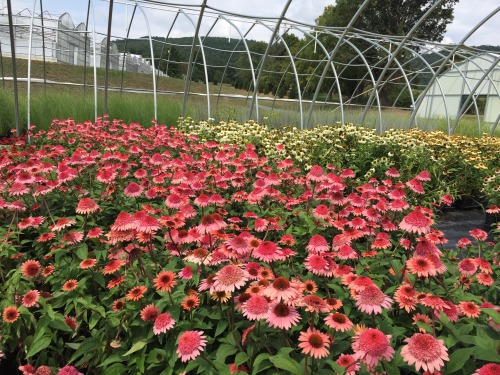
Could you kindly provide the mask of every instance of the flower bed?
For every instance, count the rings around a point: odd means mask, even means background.
[[[197,123],[190,118],[180,118],[178,128],[187,134],[198,134],[201,139],[241,145],[251,143],[257,146],[259,152],[270,158],[289,158],[306,170],[310,169],[313,164],[323,165],[332,164],[339,169],[348,168],[353,169],[358,176],[383,178],[385,170],[393,167],[398,168],[403,179],[410,179],[421,170],[428,170],[433,180],[427,189],[428,198],[435,200],[445,193],[458,197],[478,198],[483,196],[483,180],[500,167],[498,152],[500,148],[500,138],[483,135],[480,139],[458,135],[448,136],[440,131],[425,132],[415,128],[408,130],[390,130],[380,135],[376,134],[375,130],[351,124],[319,126],[303,130],[287,127],[277,129],[250,121],[246,123],[202,121]]]
[[[9,357],[15,356],[25,374],[119,374],[132,372],[149,374],[214,373],[289,374],[421,373],[489,374],[498,372],[499,310],[497,244],[486,242],[486,233],[478,229],[465,234],[456,251],[442,249],[446,239],[434,227],[432,200],[425,191],[432,183],[428,171],[418,171],[407,179],[393,166],[380,178],[356,179],[352,169],[314,165],[306,172],[290,159],[265,157],[254,145],[221,144],[161,126],[148,129],[118,121],[76,124],[69,120],[55,122],[49,132],[34,134],[31,146],[19,141],[9,149],[0,149],[0,215],[2,219],[0,263],[2,320],[0,326],[2,351]]]

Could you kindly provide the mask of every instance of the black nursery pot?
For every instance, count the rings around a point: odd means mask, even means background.
[[[489,230],[493,229],[492,225],[493,225],[499,222],[500,220],[500,214],[497,214],[485,213],[485,228]]]
[[[453,202],[453,207],[457,208],[458,209],[476,209],[481,207],[479,199],[478,199],[471,197],[464,197],[459,199],[458,199]]]

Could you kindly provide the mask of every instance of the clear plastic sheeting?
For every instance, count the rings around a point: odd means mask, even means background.
[[[96,67],[122,71],[120,90],[154,95],[151,117],[156,119],[158,95],[182,96],[182,115],[187,115],[186,110],[191,98],[202,97],[205,101],[204,118],[217,117],[223,98],[237,99],[241,105],[237,120],[244,121],[251,118],[264,123],[273,111],[283,114],[283,122],[303,129],[320,123],[349,122],[373,126],[380,132],[394,126],[394,117],[404,118],[404,127],[422,127],[437,118],[445,122],[449,134],[454,132],[459,121],[465,116],[477,123],[479,134],[486,124],[492,135],[500,119],[500,70],[498,54],[466,46],[468,38],[499,13],[500,7],[488,14],[455,45],[433,43],[415,38],[413,34],[441,1],[436,2],[407,35],[397,36],[380,35],[354,28],[356,18],[361,16],[371,0],[365,0],[347,27],[323,27],[293,19],[289,15],[293,0],[283,0],[281,11],[271,16],[268,10],[255,9],[252,15],[216,8],[207,0],[183,4],[152,0],[82,1],[70,8],[80,7],[78,14],[86,14],[86,22],[74,23],[70,11],[55,15],[41,9],[50,9],[51,1],[34,0],[32,8],[13,14],[0,14],[0,57],[13,56],[19,58],[94,67],[94,81],[85,78],[81,84],[93,88],[97,115],[97,90],[117,90],[106,81],[103,86],[96,87]],[[145,73],[151,77],[150,89],[123,88],[123,71]],[[169,77],[169,72],[176,68],[179,79],[184,79],[184,90],[158,90],[157,82]],[[128,53],[127,43],[144,38],[150,48],[145,57]],[[29,69],[27,77],[5,76],[2,69],[2,80],[27,80],[29,105],[31,84],[43,84],[39,78],[32,79]],[[113,11],[112,25],[94,17],[97,6]],[[228,43],[209,44],[210,37],[226,38]],[[239,91],[222,92],[222,84],[235,86]],[[192,81],[204,82],[204,90],[193,89]],[[50,84],[69,84],[51,80]],[[14,49],[11,45],[11,34],[15,41]]]

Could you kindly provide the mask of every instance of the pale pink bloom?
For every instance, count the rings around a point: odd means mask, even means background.
[[[431,335],[426,333],[416,333],[410,338],[404,340],[407,344],[401,348],[401,355],[404,361],[410,365],[414,364],[417,371],[421,368],[432,373],[434,371],[439,371],[444,365],[444,361],[449,361],[447,350],[444,344],[443,340],[438,340]]]

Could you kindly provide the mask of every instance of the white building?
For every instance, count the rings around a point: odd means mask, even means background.
[[[429,88],[417,112],[417,116],[425,118],[446,117],[456,118],[462,106],[472,91],[479,110],[479,114],[483,116],[483,122],[495,123],[500,115],[500,67],[496,61],[498,55],[491,53],[484,53],[457,64],[440,76],[437,79]],[[470,100],[465,111],[474,108],[474,102]],[[495,64],[492,71],[485,77],[485,74],[491,67]]]
[[[86,33],[85,23],[81,23],[76,26],[68,13],[64,13],[58,18],[44,15],[43,22],[43,35],[42,31],[42,21],[38,15],[33,18],[33,29],[31,56],[32,60],[43,60],[43,46],[45,41],[45,60],[52,62],[61,62],[76,65],[84,65],[86,57],[87,66],[94,66],[94,56],[93,45],[90,32]],[[31,14],[25,10],[13,17],[16,53],[17,58],[28,59]],[[138,73],[151,74],[153,68],[148,60],[139,55],[125,54],[125,70]],[[8,14],[0,14],[0,39],[2,56],[11,56]],[[110,43],[110,69],[121,70],[123,62],[124,53],[120,53],[115,42]],[[107,39],[105,36],[100,43],[96,41],[96,67],[105,68],[106,54],[106,43]]]

